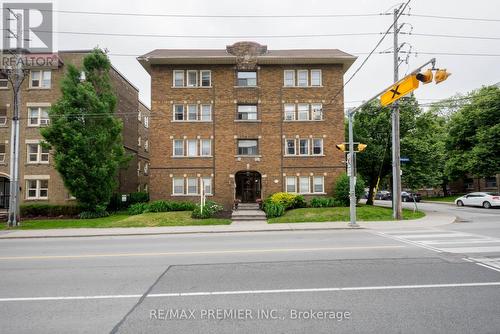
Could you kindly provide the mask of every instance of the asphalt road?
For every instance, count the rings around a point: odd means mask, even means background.
[[[500,211],[470,208],[460,209],[437,204],[436,210],[458,210],[468,221],[431,229],[353,230],[274,232],[74,238],[21,239],[0,241],[0,327],[2,333],[321,333],[500,333],[500,261]]]

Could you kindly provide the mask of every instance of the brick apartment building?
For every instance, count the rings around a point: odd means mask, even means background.
[[[55,103],[61,95],[60,88],[60,83],[65,71],[65,64],[73,64],[78,67],[82,66],[83,58],[91,51],[61,51],[53,55],[54,59],[51,66],[38,68],[32,67],[24,80],[21,90],[20,119],[20,169],[19,176],[21,192],[21,203],[34,203],[67,204],[72,203],[73,199],[64,186],[62,179],[53,166],[51,152],[41,147],[40,143],[43,139],[40,133],[40,128],[50,122],[47,112],[51,105]],[[143,167],[148,165],[148,154],[142,145],[138,145],[139,137],[148,139],[149,112],[148,108],[138,101],[138,89],[123,76],[119,71],[112,67],[110,74],[112,85],[117,96],[117,103],[116,114],[123,122],[123,140],[125,151],[133,157],[127,168],[120,170],[119,175],[119,187],[118,192],[123,193],[135,192],[139,189],[143,190],[148,188],[148,182],[147,171],[137,169],[140,160]],[[8,207],[10,179],[10,143],[13,96],[11,85],[4,77],[0,77],[0,209]]]
[[[305,50],[267,50],[266,46],[251,42],[240,42],[219,50],[191,49],[187,50],[159,49],[137,58],[151,76],[152,98],[151,150],[150,195],[153,200],[162,199],[198,200],[202,179],[206,194],[229,209],[235,199],[250,203],[279,191],[301,193],[307,197],[331,194],[334,180],[345,169],[343,153],[335,149],[335,144],[344,142],[343,75],[355,60],[354,56],[335,49]]]

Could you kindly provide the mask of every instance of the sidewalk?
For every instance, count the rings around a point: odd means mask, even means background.
[[[413,228],[427,228],[450,224],[454,222],[456,217],[448,214],[429,211],[424,218],[406,221],[389,221],[367,222],[358,222],[360,228],[350,228],[347,222],[329,222],[277,224],[252,223],[252,222],[227,225],[193,226],[189,226],[122,228],[79,228],[57,229],[33,230],[4,230],[0,231],[0,239],[37,238],[68,237],[122,236],[150,235],[173,234],[208,233],[249,232],[290,231],[319,230],[373,229],[378,230]]]

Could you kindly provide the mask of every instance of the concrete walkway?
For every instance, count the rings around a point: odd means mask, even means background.
[[[152,227],[108,228],[79,228],[57,229],[33,230],[4,230],[0,231],[0,239],[33,238],[70,237],[116,236],[148,235],[169,234],[208,233],[245,232],[276,231],[330,230],[335,229],[343,230],[348,229],[368,229],[381,230],[411,228],[429,228],[453,223],[457,217],[446,213],[436,212],[426,212],[426,217],[417,220],[397,221],[358,222],[360,227],[356,228],[349,227],[347,222],[331,222],[297,223],[265,224],[251,222],[227,225],[193,226]]]

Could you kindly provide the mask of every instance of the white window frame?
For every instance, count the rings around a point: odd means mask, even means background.
[[[187,70],[186,73],[186,87],[193,88],[198,86],[198,71],[196,70]],[[194,73],[195,75],[195,83],[191,82],[190,78],[190,74],[191,74]]]
[[[176,157],[183,157],[185,155],[184,140],[182,139],[174,139],[172,143],[173,151],[173,156]],[[181,147],[182,151],[181,154],[176,154],[176,142],[181,143]]]
[[[50,155],[50,151],[46,149],[44,153],[44,149],[40,143],[27,142],[26,146],[26,150],[27,164],[49,164]],[[36,152],[32,153],[31,154],[30,149],[31,145],[36,147]],[[31,156],[35,156],[36,158],[34,161],[30,160]]]
[[[296,85],[296,75],[295,70],[284,70],[284,87],[295,87]],[[291,82],[292,80],[291,84],[287,84],[287,74],[288,74],[291,73],[292,75]]]
[[[144,175],[148,175],[149,171],[149,163],[145,162],[144,167]]]
[[[285,179],[285,192],[293,193],[297,193],[297,178],[294,176],[286,176]],[[293,180],[293,187],[294,187],[293,191],[289,191],[288,187],[292,185],[289,181],[290,181]]]
[[[287,121],[295,121],[296,119],[296,104],[289,103],[285,103],[283,108],[284,110],[284,120]],[[288,118],[287,115],[291,115],[291,119]],[[290,109],[294,108],[293,109],[293,110]]]
[[[313,193],[319,194],[323,194],[325,193],[324,188],[324,176],[313,176],[312,179],[313,179],[313,183],[312,187]],[[320,185],[321,183],[321,191],[316,191],[316,185],[319,185],[319,183],[316,183],[316,180],[321,180]]]
[[[144,121],[143,123],[145,128],[149,128],[149,116],[144,116]]]
[[[285,156],[295,156],[297,153],[296,140],[294,139],[285,139]],[[289,142],[293,142],[293,154],[288,152],[288,148],[289,148],[288,144]]]
[[[199,179],[196,177],[187,177],[186,180],[186,195],[198,195],[199,193]],[[196,187],[195,192],[190,191],[190,187]],[[192,182],[191,186],[190,183],[190,182]]]
[[[141,161],[139,160],[137,164],[137,174],[139,177],[141,170]]]
[[[200,87],[210,87],[212,86],[211,75],[211,70],[200,70],[200,79],[199,81]],[[203,84],[203,73],[208,73],[209,75],[209,84],[208,86],[204,85]]]
[[[51,88],[52,78],[52,71],[49,69],[44,69],[40,70],[30,70],[30,77],[29,88],[34,89],[49,89]],[[39,75],[39,84],[36,86],[33,85],[33,73],[38,73]],[[49,84],[47,85],[44,84],[44,75],[45,73],[49,73]]]
[[[241,104],[237,105],[237,120],[240,121],[247,121],[251,122],[253,121],[257,121],[259,116],[258,113],[258,106],[254,104]],[[241,111],[240,113],[240,107],[253,107],[255,108],[255,112],[251,111],[252,112],[246,111]],[[241,118],[240,119],[240,114],[242,115],[246,114],[247,119]],[[248,115],[255,115],[255,118],[248,118]]]
[[[239,139],[237,142],[237,152],[236,152],[238,156],[244,156],[242,157],[250,156],[250,157],[254,156],[259,155],[259,151],[260,149],[259,144],[259,140],[257,139]],[[256,146],[256,150],[255,154],[241,154],[239,148],[240,148],[239,144],[244,141],[254,141],[257,143]]]
[[[323,105],[320,103],[312,103],[311,106],[311,120],[316,121],[324,120],[323,119],[324,115],[323,114]],[[320,117],[318,118],[315,116],[319,114]],[[319,109],[318,107],[319,105]]]
[[[202,156],[207,157],[212,156],[212,140],[210,139],[201,139],[200,142],[200,156]],[[208,153],[206,154],[204,154],[204,144],[206,145],[208,142]]]
[[[51,107],[47,106],[28,106],[28,127],[38,127],[42,126],[47,125],[50,123],[50,119],[48,115],[48,109]],[[31,111],[37,111],[37,116],[35,117],[31,117]],[[42,115],[45,110],[47,113],[47,118],[43,117],[42,116]],[[36,124],[31,121],[32,119],[36,119]]]
[[[8,79],[4,78],[0,78],[0,90],[3,90],[8,89]]]
[[[141,110],[138,110],[138,121],[141,122],[142,120],[142,115]]]
[[[149,150],[149,141],[147,138],[144,142],[144,149],[147,153]]]
[[[183,177],[173,177],[172,180],[172,195],[184,195],[185,193],[185,187],[186,189],[185,181]],[[176,192],[176,181],[181,181],[182,183],[182,191],[180,192]],[[177,185],[177,187],[180,187],[180,185]]]
[[[309,121],[310,119],[310,105],[306,103],[299,103],[297,106],[297,121]],[[301,115],[303,115],[304,109],[301,110],[301,105],[302,107],[306,106],[307,108],[306,113],[306,118],[304,119],[301,118]]]
[[[311,84],[310,82],[311,87],[321,87],[322,85],[322,70],[320,69],[311,69],[310,74],[311,72]],[[314,83],[313,77],[313,73],[319,73],[319,83],[315,84]]]
[[[200,107],[200,121],[203,121],[208,122],[212,121],[212,105],[210,104],[201,104]],[[204,119],[205,116],[203,111],[205,107],[208,107],[208,119]]]
[[[297,70],[297,87],[308,87],[309,85],[309,71],[307,70]],[[305,85],[301,84],[301,80],[300,76],[301,74],[305,73],[306,75],[305,80],[306,78]]]
[[[258,75],[257,71],[249,70],[240,70],[242,71],[237,71],[236,76],[237,83],[237,87],[257,87],[258,85]],[[255,73],[255,84],[253,85],[249,85],[248,82],[249,78],[242,78],[242,80],[244,79],[246,83],[245,85],[240,85],[240,81],[239,74],[242,73]],[[251,79],[253,79],[252,77]]]
[[[311,181],[309,176],[299,176],[298,179],[298,193],[301,194],[310,194],[311,188],[310,190],[311,184],[310,180]],[[302,185],[301,181],[305,179],[307,179],[307,191],[303,191],[302,186]]]
[[[203,177],[201,178],[203,183],[205,195],[213,195],[212,181],[212,177]],[[208,187],[208,192],[207,190]]]
[[[173,104],[173,121],[182,122],[182,121],[186,121],[185,113],[186,114],[185,110],[186,108],[184,104]],[[182,119],[176,119],[177,114],[176,110],[178,106],[182,106]]]
[[[324,153],[324,149],[323,138],[313,138],[311,141],[311,155],[320,156],[322,156]],[[320,147],[320,153],[314,153],[314,147],[315,149],[314,142],[317,140],[319,140],[321,144]]]
[[[186,156],[189,157],[195,157],[199,156],[199,152],[198,141],[197,139],[187,139],[186,142]],[[191,146],[190,148],[190,144],[194,143],[194,153],[192,150],[193,147]]]
[[[184,70],[173,70],[173,79],[172,86],[175,87],[185,87],[186,78],[185,77]],[[182,75],[182,85],[176,85],[176,75],[177,73],[181,73]]]
[[[142,140],[141,136],[138,136],[138,147],[141,147],[142,141]]]
[[[29,200],[47,200],[49,196],[48,189],[49,191],[49,179],[26,179],[26,199]],[[47,187],[42,188],[42,182],[47,182]],[[35,192],[35,196],[30,196],[30,191],[31,191],[34,190]],[[45,190],[47,194],[46,196],[42,196],[41,194],[43,190]],[[35,182],[35,186],[34,188],[30,186],[30,182]]]
[[[188,104],[186,107],[186,121],[198,121],[199,117],[198,116],[198,105],[196,104]],[[191,113],[194,109],[194,118],[193,120],[191,117],[193,114],[193,113]]]
[[[306,156],[310,155],[310,143],[309,139],[300,138],[299,140],[298,138],[298,152],[297,154],[301,156]],[[304,140],[307,144],[306,148],[306,152],[305,154],[301,153],[301,142],[303,142]]]

